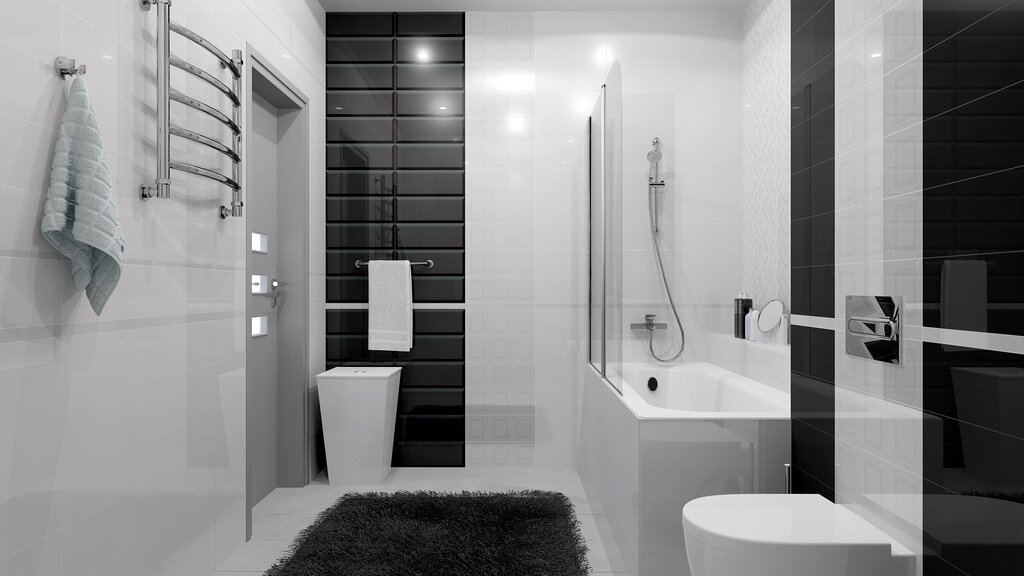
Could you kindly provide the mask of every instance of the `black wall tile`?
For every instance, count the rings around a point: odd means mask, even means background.
[[[393,114],[394,104],[394,92],[335,91],[326,94],[328,116],[386,116]]]
[[[433,260],[434,268],[413,267],[414,302],[464,302],[464,88],[464,15],[460,13],[331,13],[327,19],[327,69],[326,224],[327,228],[326,295],[328,302],[367,302],[367,270],[354,267],[355,260],[388,259]],[[413,348],[407,353],[366,351],[367,310],[331,310],[327,312],[328,367],[364,363],[404,366],[399,402],[402,416],[397,424],[393,464],[400,466],[460,466],[464,464],[464,310],[415,310]]]
[[[329,65],[326,74],[327,88],[334,90],[377,90],[392,89],[394,85],[393,69],[391,65]]]
[[[326,13],[326,33],[327,37],[336,36],[394,36],[394,17],[392,12],[376,13],[363,13],[350,12],[346,13]]]
[[[397,115],[402,116],[460,116],[464,114],[464,93],[460,91],[435,91],[431,92],[415,91],[403,91],[396,94]]]
[[[397,61],[401,63],[464,63],[464,40],[460,38],[399,38],[397,42]]]
[[[396,67],[396,85],[397,89],[422,90],[434,89],[443,90],[460,90],[464,88],[464,66],[460,64],[401,64]]]
[[[464,195],[464,173],[460,171],[424,171],[402,170],[397,173],[397,193],[402,196],[409,195],[429,195],[433,196]]]
[[[454,12],[418,13],[409,12],[397,14],[397,36],[464,36],[464,13]]]
[[[327,196],[352,195],[391,195],[394,182],[394,173],[390,171],[362,171],[354,170],[338,171],[327,171],[326,180]]]
[[[822,496],[834,500],[835,472],[835,437],[815,425],[823,423],[817,419],[813,425],[798,419],[793,419],[791,432],[792,436],[792,465],[812,476],[817,482],[826,487]]]
[[[392,63],[394,59],[394,42],[389,38],[354,38],[336,39],[328,38],[326,52],[328,63]]]

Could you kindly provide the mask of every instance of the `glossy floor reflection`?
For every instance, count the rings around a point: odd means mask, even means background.
[[[571,499],[582,525],[582,530],[588,546],[588,558],[594,575],[626,573],[604,514],[591,507],[576,471],[572,469],[444,468],[398,468],[383,486],[330,486],[322,475],[305,488],[277,488],[254,508],[252,539],[234,554],[213,576],[264,574],[286,550],[298,533],[313,522],[319,513],[330,506],[341,496],[348,492],[422,490],[447,491],[501,491],[537,489],[561,492]]]

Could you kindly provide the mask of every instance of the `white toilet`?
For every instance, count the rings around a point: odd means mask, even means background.
[[[682,517],[688,563],[693,576],[906,576],[910,556],[894,556],[894,541],[882,531],[843,506],[834,504],[818,494],[732,494],[704,497],[690,501],[683,508]]]
[[[319,399],[330,485],[373,485],[382,483],[390,474],[401,367],[338,367],[317,376]]]

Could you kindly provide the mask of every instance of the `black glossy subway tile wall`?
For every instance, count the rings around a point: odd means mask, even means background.
[[[434,267],[413,266],[413,302],[464,303],[464,218],[465,69],[464,13],[329,13],[327,19],[326,224],[327,228],[326,297],[328,302],[366,304],[368,295],[367,269],[354,267],[357,260],[388,259],[431,260]],[[370,362],[404,366],[399,401],[402,416],[396,426],[394,466],[460,466],[464,464],[464,310],[431,310],[415,310],[413,347],[409,353],[370,353],[366,350],[367,310],[330,310],[327,316],[328,366]]]
[[[327,43],[326,54],[328,63],[358,63],[363,64],[372,63],[391,64],[394,60],[394,42],[389,38],[385,39],[371,38],[328,38]],[[332,67],[328,66],[328,71]]]
[[[464,36],[465,28],[463,13],[453,12],[425,12],[419,13],[405,12],[396,14],[397,36]]]
[[[392,222],[394,215],[394,203],[392,198],[381,196],[375,197],[337,197],[327,198],[326,217],[328,223],[359,222]]]
[[[390,144],[377,144],[362,143],[358,144],[327,144],[326,149],[326,164],[328,169],[354,169],[358,170],[375,169],[388,169],[393,167],[395,161],[394,146]]]
[[[326,121],[326,138],[329,143],[351,142],[370,143],[391,143],[394,139],[394,120],[389,117],[382,118],[331,118]]]
[[[393,112],[395,99],[393,92],[331,91],[326,93],[327,116],[390,116]]]
[[[397,131],[396,138],[398,142],[464,142],[464,121],[460,118],[437,117],[427,118],[416,117],[414,118],[399,118],[396,124]]]
[[[417,91],[403,91],[396,94],[396,111],[399,116],[442,116],[457,117],[464,114],[464,93],[460,91],[435,91],[431,92]]]
[[[1024,336],[1024,272],[1020,263],[1024,250],[1024,127],[1024,14],[1014,2],[1004,6],[986,6],[972,2],[927,0],[925,4],[925,43],[932,48],[924,54],[925,119],[924,124],[924,254],[927,259],[924,272],[925,326]]]
[[[834,318],[835,249],[835,129],[834,124],[835,88],[835,5],[830,0],[794,0],[792,4],[791,69],[791,314]],[[795,493],[817,493],[831,500],[835,500],[835,385],[835,331],[806,327],[795,322],[791,328],[791,438],[792,488]]]
[[[375,36],[390,37],[394,36],[394,14],[390,12],[357,12],[333,13],[327,12],[326,17],[326,33],[329,43],[334,36]]]
[[[460,144],[400,144],[397,148],[397,168],[402,169],[433,169],[456,170],[464,168],[465,160],[465,153],[464,146]]]
[[[401,64],[396,67],[396,85],[397,89],[420,90],[460,90],[464,88],[464,66],[460,64]]]
[[[336,196],[391,195],[394,181],[394,173],[390,171],[365,171],[351,170],[341,171],[336,170],[326,172],[326,196]]]
[[[392,65],[329,65],[326,72],[327,88],[333,90],[377,90],[392,89],[394,85]]]
[[[405,63],[464,63],[464,40],[460,38],[399,38],[396,43],[397,51],[396,62]]]
[[[397,192],[400,196],[413,195],[448,196],[456,195],[460,196],[464,194],[464,171],[426,171],[402,170],[397,173]]]
[[[440,198],[426,197],[415,197],[411,198],[398,198],[398,222],[456,222],[460,223],[464,221],[464,199],[460,197],[444,197]]]

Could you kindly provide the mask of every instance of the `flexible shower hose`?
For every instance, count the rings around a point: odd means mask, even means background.
[[[681,340],[678,352],[669,358],[662,358],[654,351],[653,343],[654,329],[649,329],[649,350],[652,356],[657,360],[665,363],[675,361],[684,351],[686,342],[685,333],[667,278],[663,261],[658,233],[655,223],[655,202],[657,202],[657,187],[649,186],[649,218],[651,225],[651,231],[657,260],[663,285],[666,291],[667,297],[679,330]]]

